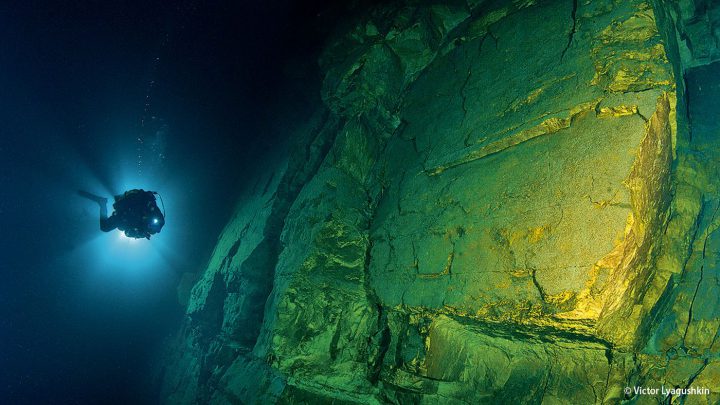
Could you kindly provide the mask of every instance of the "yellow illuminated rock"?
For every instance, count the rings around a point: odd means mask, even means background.
[[[675,398],[682,403],[718,403],[720,392],[714,384],[720,375],[720,231],[720,158],[709,101],[693,98],[695,72],[686,69],[720,56],[709,44],[703,48],[692,34],[699,29],[686,1],[533,1],[503,0],[490,2],[403,2],[375,6],[331,38],[320,61],[324,74],[321,109],[297,135],[298,143],[286,159],[277,159],[264,191],[250,191],[220,238],[215,253],[188,300],[187,318],[163,375],[167,403],[346,403],[350,404],[523,403],[654,403],[662,399],[625,393],[626,387],[686,387],[698,384],[712,388],[711,396]]]

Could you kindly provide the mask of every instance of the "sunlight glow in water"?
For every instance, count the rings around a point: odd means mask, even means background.
[[[180,221],[183,216],[178,204],[182,205],[182,191],[188,187],[183,178],[174,178],[172,185],[163,173],[147,171],[140,175],[136,171],[132,159],[116,157],[103,160],[115,163],[112,171],[103,176],[84,167],[82,173],[64,181],[69,184],[60,192],[69,196],[56,199],[68,203],[65,211],[75,213],[76,233],[74,237],[76,242],[66,256],[68,263],[79,265],[78,269],[86,274],[87,280],[91,285],[99,283],[129,283],[137,287],[150,282],[160,276],[179,272],[186,258],[183,254],[185,233],[178,233],[179,228],[174,221]],[[76,195],[78,188],[108,199],[107,206],[108,215],[112,214],[113,210],[114,195],[118,195],[132,189],[141,189],[159,192],[163,200],[158,199],[157,203],[161,210],[165,211],[169,218],[159,233],[152,235],[150,240],[144,238],[138,239],[129,237],[117,229],[106,233],[99,230],[99,206],[94,202]],[[119,153],[125,157],[130,154]],[[100,181],[104,176],[107,181]],[[117,149],[113,153],[121,152]]]
[[[118,243],[120,243],[137,244],[140,239],[128,237],[124,232],[118,231],[112,231],[118,235]]]

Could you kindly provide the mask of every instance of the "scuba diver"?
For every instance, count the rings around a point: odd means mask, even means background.
[[[150,239],[151,235],[159,233],[165,223],[164,213],[157,207],[155,195],[159,193],[140,189],[135,189],[124,192],[124,194],[115,196],[115,201],[113,205],[114,212],[108,218],[107,209],[107,199],[81,190],[78,194],[97,203],[100,208],[100,228],[104,233],[117,229],[124,232],[127,237],[139,239],[144,238]]]

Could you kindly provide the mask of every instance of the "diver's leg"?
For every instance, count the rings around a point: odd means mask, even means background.
[[[107,207],[107,198],[101,197],[81,190],[77,193],[85,198],[89,199],[97,203],[99,207],[100,224],[100,228],[103,232],[107,232],[111,231],[117,227],[117,219],[114,215],[108,218]]]
[[[101,208],[100,229],[104,232],[109,232],[117,228],[118,224],[117,221],[117,217],[114,215],[107,217],[107,213],[105,209],[104,216]]]
[[[118,217],[114,214],[108,217],[107,204],[107,198],[95,195],[85,191],[79,190],[78,193],[81,196],[97,203],[99,207],[99,217],[100,227],[101,231],[105,232],[109,232],[117,228],[119,224]]]
[[[99,204],[106,204],[107,200],[108,199],[82,190],[78,190],[77,193],[81,196],[85,198],[95,202]]]
[[[107,212],[107,199],[104,199],[103,203],[99,203],[100,209],[100,229],[104,232],[110,232],[118,227],[118,223],[117,216],[114,214],[108,217]]]
[[[107,210],[107,206],[106,202],[104,203],[100,203],[99,201],[100,211],[100,227],[102,231],[107,232],[112,229],[110,226],[108,219]]]

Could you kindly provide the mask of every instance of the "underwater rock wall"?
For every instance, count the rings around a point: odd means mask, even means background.
[[[659,6],[668,16],[674,26],[672,34],[677,45],[679,58],[684,68],[690,68],[711,63],[720,60],[720,3],[710,0],[679,0],[675,1],[663,0],[658,0]]]
[[[323,106],[294,137],[297,141],[288,158],[278,159],[246,194],[219,240],[209,265],[189,295],[186,318],[161,370],[162,400],[168,403],[605,403],[631,397],[622,391],[627,386],[687,386],[704,383],[713,395],[686,399],[719,401],[716,335],[720,324],[715,259],[718,217],[717,175],[703,162],[717,152],[710,139],[691,140],[684,92],[677,103],[677,76],[687,65],[682,56],[677,5],[639,1],[507,1],[399,2],[370,9],[355,25],[330,40],[320,61],[325,77],[322,90]],[[634,398],[640,403],[656,401],[647,396]]]

